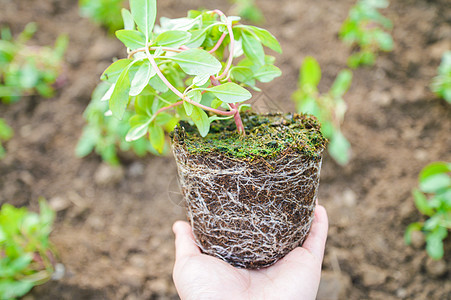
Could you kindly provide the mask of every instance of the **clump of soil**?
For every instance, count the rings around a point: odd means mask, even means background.
[[[259,268],[271,265],[296,247],[302,244],[308,234],[313,217],[319,182],[320,169],[325,142],[316,119],[307,115],[287,114],[273,114],[269,115],[248,115],[242,118],[247,129],[247,135],[243,136],[231,131],[233,127],[228,122],[215,124],[213,133],[202,139],[189,127],[177,127],[173,136],[173,147],[179,173],[182,192],[186,200],[188,218],[193,227],[193,232],[199,247],[205,253],[216,256],[237,267],[250,268]]]

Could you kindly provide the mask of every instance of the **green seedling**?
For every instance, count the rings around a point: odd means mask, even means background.
[[[27,44],[29,40],[37,30],[37,26],[33,23],[29,23],[21,34],[17,38],[13,39],[10,31],[7,27],[1,30],[0,50],[0,100],[5,103],[10,103],[18,101],[21,97],[38,94],[45,97],[52,97],[55,89],[63,83],[59,77],[63,67],[62,60],[68,41],[66,36],[60,36],[57,40],[54,48],[31,46]]]
[[[111,86],[102,98],[109,101],[109,107],[112,115],[121,120],[125,119],[127,108],[131,113],[129,123],[131,128],[126,135],[126,141],[134,141],[148,135],[153,148],[162,153],[165,147],[165,133],[172,129],[173,120],[185,120],[195,124],[201,136],[206,136],[210,129],[210,124],[213,120],[234,118],[238,133],[245,134],[239,111],[247,106],[242,103],[253,96],[245,87],[257,90],[256,81],[267,82],[281,75],[281,71],[274,65],[274,58],[265,54],[263,45],[281,53],[281,48],[274,36],[264,29],[240,24],[240,17],[228,17],[218,10],[208,11],[190,11],[187,17],[175,19],[161,18],[160,25],[155,25],[156,13],[156,0],[130,0],[131,12],[123,8],[122,13],[126,29],[117,31],[116,35],[128,49],[128,57],[116,61],[105,70],[100,78]]]
[[[55,262],[55,252],[49,240],[49,236],[55,216],[55,214],[46,203],[44,199],[40,199],[39,203],[40,207],[40,214],[34,213],[29,211],[25,208],[17,208],[8,204],[3,204],[0,211],[0,299],[14,299],[22,296],[29,292],[35,285],[43,284],[51,278],[54,272]]]
[[[343,24],[339,33],[340,39],[352,47],[356,47],[356,51],[349,57],[348,62],[349,67],[356,68],[362,65],[366,65],[370,66],[374,65],[378,52],[383,51],[388,52],[393,50],[393,40],[391,34],[387,31],[393,28],[392,22],[381,14],[378,10],[379,9],[388,7],[389,3],[387,0],[359,0],[356,5],[352,7],[347,18]]]
[[[428,165],[419,173],[419,188],[412,189],[412,193],[417,209],[428,218],[425,222],[416,222],[409,225],[405,233],[405,240],[407,244],[411,244],[411,235],[413,231],[420,231],[425,235],[426,243],[426,251],[430,257],[437,260],[442,258],[444,254],[443,240],[447,237],[448,232],[451,228],[451,179],[450,175],[451,169],[451,163],[441,162],[436,162]]]
[[[0,159],[4,158],[6,152],[2,144],[2,142],[8,141],[8,140],[12,138],[13,134],[13,131],[11,127],[9,126],[8,125],[4,119],[0,118]]]
[[[122,28],[123,24],[120,11],[123,6],[124,8],[124,0],[79,0],[79,4],[80,14],[85,17],[89,18],[96,23],[108,29],[110,33],[114,33],[117,30]]]
[[[153,148],[148,139],[142,137],[129,143],[125,141],[125,136],[130,129],[129,120],[131,116],[131,112],[126,112],[122,120],[105,115],[108,111],[108,102],[100,100],[109,88],[109,84],[102,82],[97,86],[92,95],[91,101],[84,113],[84,117],[87,122],[76,148],[76,155],[80,157],[84,157],[94,151],[101,156],[104,161],[112,165],[119,165],[118,151],[132,151],[140,157],[149,152],[153,154],[158,154],[157,150]],[[176,121],[166,123],[166,130],[171,131],[175,125]],[[163,146],[162,153],[164,154],[168,152],[169,146],[167,143]]]
[[[431,90],[438,96],[444,99],[451,104],[451,51],[447,51],[443,54],[441,63],[438,69],[438,74],[432,81],[431,86]]]
[[[324,136],[330,141],[328,145],[328,152],[335,161],[342,165],[346,164],[350,158],[350,144],[342,133],[340,128],[347,108],[346,104],[342,97],[349,88],[352,80],[352,72],[348,70],[342,70],[338,75],[328,93],[320,94],[317,87],[321,78],[321,70],[317,61],[312,57],[306,57],[301,67],[298,84],[300,88],[291,96],[296,104],[297,112],[308,113],[316,116],[321,124],[321,130]]]
[[[232,7],[232,11],[244,19],[250,21],[254,23],[261,23],[265,21],[263,14],[260,9],[256,6],[255,0],[231,0],[231,2],[235,5]]]

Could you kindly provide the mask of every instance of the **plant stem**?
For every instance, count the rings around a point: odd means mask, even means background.
[[[236,110],[226,111],[224,111],[212,108],[201,104],[194,101],[187,97],[179,91],[169,82],[161,71],[158,67],[158,66],[154,59],[150,53],[148,47],[146,47],[145,50],[147,57],[148,58],[150,63],[156,72],[156,73],[160,78],[166,86],[180,98],[184,101],[186,101],[191,104],[199,107],[205,110],[210,111],[216,114],[221,115],[228,116],[236,114]]]
[[[211,54],[215,52],[220,46],[224,40],[227,35],[227,33],[223,33],[218,41],[214,47],[209,51],[207,51]]]
[[[219,80],[227,76],[230,68],[232,64],[234,51],[234,37],[231,23],[227,17],[222,11],[218,10],[213,10],[213,12],[219,15],[224,17],[226,20],[227,24],[226,24],[230,38],[230,47],[229,51],[230,51],[226,66],[222,74],[218,77],[216,78]]]

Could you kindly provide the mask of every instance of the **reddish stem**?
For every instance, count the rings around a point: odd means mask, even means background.
[[[227,35],[228,34],[224,32],[221,36],[220,38],[214,47],[209,51],[208,51],[210,54],[215,52],[220,46],[224,40]]]
[[[172,108],[183,104],[183,100],[179,101],[170,105],[159,109],[154,115],[155,116],[156,116],[160,113],[164,111]]]

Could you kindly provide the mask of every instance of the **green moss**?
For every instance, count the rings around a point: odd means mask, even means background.
[[[222,121],[216,121],[211,124],[210,132],[204,139],[199,135],[195,127],[183,122],[178,126],[172,135],[174,142],[182,144],[190,154],[199,154],[204,153],[219,152],[227,156],[242,159],[251,160],[259,157],[265,159],[274,157],[287,151],[295,151],[309,157],[319,156],[325,147],[326,140],[322,135],[320,131],[320,126],[315,117],[303,114],[269,114],[265,115],[249,114],[244,114],[242,119],[246,132],[245,136],[240,135],[237,131],[233,119]]]

